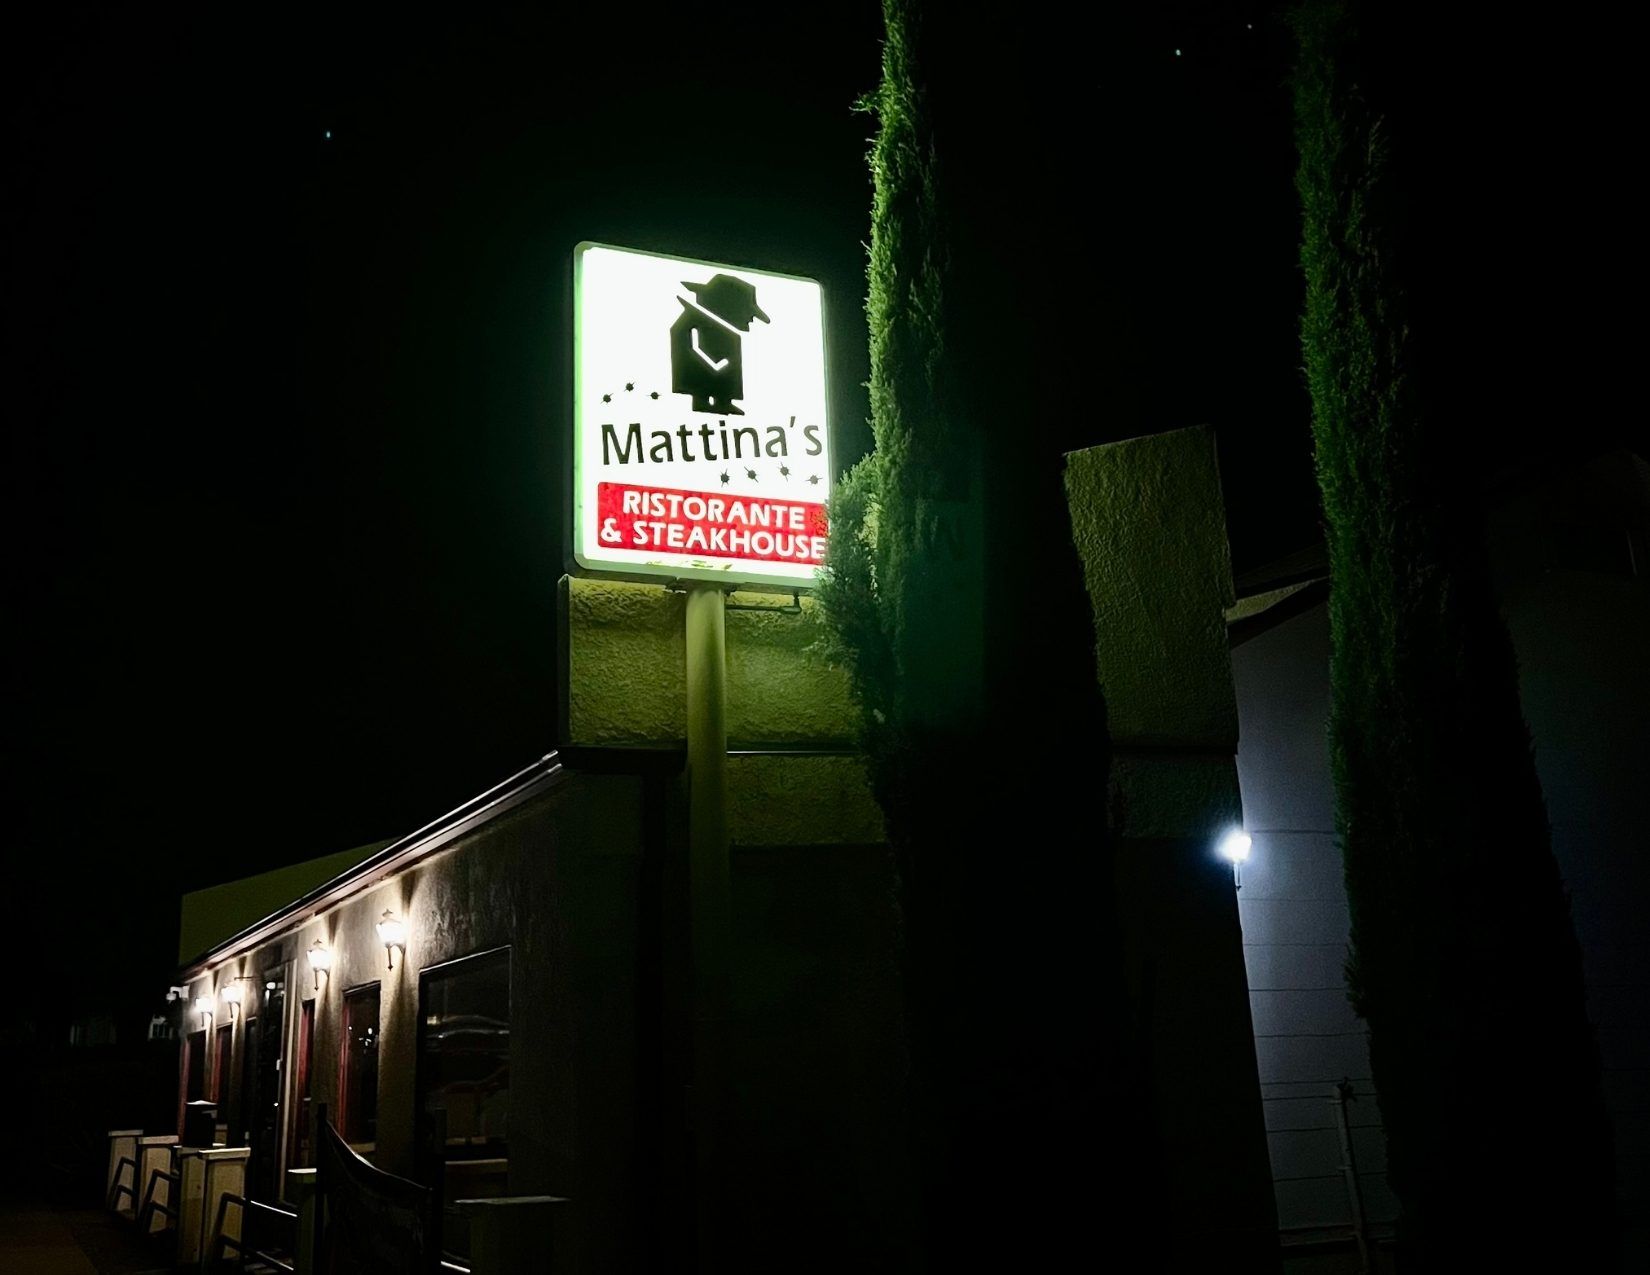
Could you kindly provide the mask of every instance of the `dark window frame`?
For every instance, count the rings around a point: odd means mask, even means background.
[[[287,1158],[287,1084],[285,1062],[291,1009],[287,999],[298,985],[293,977],[294,961],[277,959],[258,974],[259,1025],[249,1142],[253,1151],[247,1169],[248,1194],[253,1198],[269,1201],[285,1199]]]
[[[349,1145],[358,1148],[376,1144],[379,1090],[379,1064],[375,1061],[372,1079],[373,1130],[370,1137],[356,1136],[360,1132],[351,1126],[358,1114],[350,1100],[350,1001],[371,992],[376,996],[377,1012],[374,1030],[378,1038],[377,1049],[382,1050],[383,1003],[383,980],[372,980],[353,985],[343,990],[339,1004],[339,1052],[337,1094],[337,1110],[334,1126]]]
[[[208,1028],[201,1027],[188,1033],[185,1038],[185,1103],[207,1099],[211,1058],[212,1039]]]
[[[212,1059],[211,1100],[218,1105],[220,1121],[233,1090],[229,1073],[232,1069],[234,1028],[233,1023],[225,1023],[216,1027],[213,1034],[213,1054]]]
[[[231,1141],[250,1146],[251,1134],[250,1123],[252,1116],[251,1097],[256,1087],[257,1037],[258,1016],[254,1014],[241,1018],[240,1058],[237,1067],[238,1077],[234,1093],[234,1123],[231,1129]]]
[[[508,973],[506,984],[512,1022],[514,1013],[516,965],[513,958],[513,943],[485,948],[421,968],[418,975],[413,1086],[415,1147],[419,1162],[420,1181],[428,1181],[434,1172],[428,1158],[439,1153],[445,1159],[445,1147],[436,1147],[425,1100],[423,1069],[427,1039],[428,997],[430,983],[455,971],[458,967],[491,959],[504,959]]]
[[[313,1168],[314,1155],[313,1140],[313,1093],[315,1061],[317,998],[313,996],[299,1000],[292,1113],[292,1128],[289,1135],[291,1168]]]

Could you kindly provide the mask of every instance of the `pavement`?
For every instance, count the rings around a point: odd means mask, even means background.
[[[10,1275],[147,1275],[172,1270],[163,1241],[147,1241],[136,1233],[131,1224],[105,1211],[97,1202],[34,1190],[20,1192],[8,1188],[0,1198],[0,1271]]]

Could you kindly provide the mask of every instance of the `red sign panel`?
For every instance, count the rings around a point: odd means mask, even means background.
[[[722,494],[603,482],[597,484],[597,532],[600,543],[610,548],[690,554],[755,562],[784,562],[818,566],[824,561],[827,539],[827,514],[823,503],[780,498]]]

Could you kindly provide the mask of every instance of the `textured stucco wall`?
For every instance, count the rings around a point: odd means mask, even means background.
[[[671,746],[685,739],[684,596],[653,584],[567,577],[561,583],[563,743],[586,745]],[[836,746],[849,742],[856,732],[855,714],[845,671],[826,662],[819,653],[820,621],[814,601],[803,597],[801,615],[730,608],[726,614],[728,735],[732,745]],[[729,601],[737,606],[788,607],[789,596],[734,594]]]
[[[810,596],[801,598],[801,615],[731,609],[727,614],[728,683],[728,731],[732,745],[782,743],[824,745],[849,743],[857,734],[857,715],[845,670],[828,663],[820,653],[821,621],[818,607]],[[786,598],[736,594],[729,600],[736,604],[769,606]]]
[[[685,694],[684,595],[637,583],[564,577],[559,588],[562,668],[563,743],[587,745],[670,745],[685,739]]]
[[[876,844],[884,840],[882,813],[871,794],[862,759],[857,756],[807,756],[755,755],[729,758],[729,832],[732,845],[806,846],[811,845]]]
[[[1106,698],[1110,733],[1118,744],[1202,746],[1231,755],[1238,733],[1223,611],[1233,599],[1223,505],[1212,430],[1196,427],[1078,451],[1067,456],[1066,487],[1074,534],[1095,616],[1097,670]]]
[[[1073,531],[1094,616],[1097,672],[1105,694],[1114,759],[1109,800],[1114,829],[1124,836],[1211,838],[1243,816],[1234,759],[1238,728],[1225,614],[1234,597],[1213,431],[1197,427],[1105,445],[1068,455],[1065,480]]]
[[[1223,830],[1243,822],[1244,812],[1236,770],[1230,755],[1158,754],[1132,752],[1119,745],[1113,758],[1111,782],[1111,815],[1114,828],[1127,836],[1143,838],[1191,837],[1212,845]]]

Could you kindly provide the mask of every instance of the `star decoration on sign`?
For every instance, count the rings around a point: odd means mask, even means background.
[[[753,482],[758,481],[757,472],[752,468],[747,468],[745,472],[747,479]]]
[[[791,472],[786,464],[779,467],[779,472],[781,476],[788,480]]]
[[[730,482],[730,476],[728,471],[725,468],[720,474],[720,483],[725,486]]]

